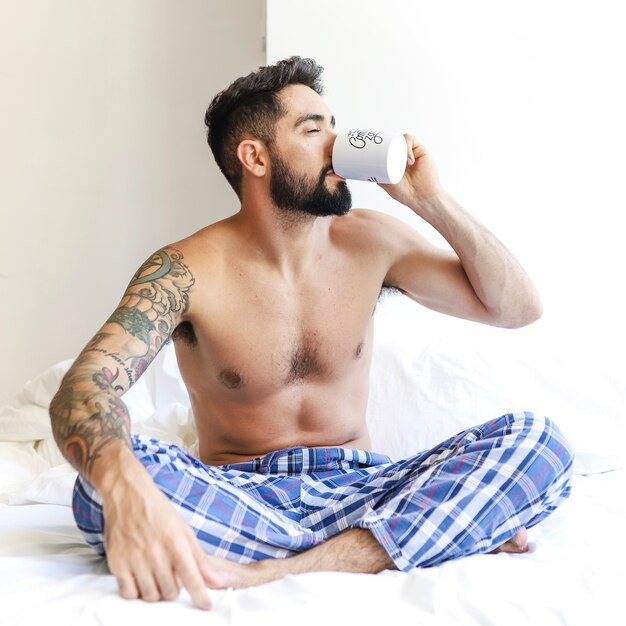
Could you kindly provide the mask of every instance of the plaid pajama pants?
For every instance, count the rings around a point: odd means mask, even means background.
[[[434,448],[395,463],[382,454],[336,447],[320,448],[296,447],[277,451],[249,461],[221,466],[207,466],[174,445],[140,436],[133,436],[134,452],[195,533],[205,552],[243,563],[261,559],[287,557],[310,548],[349,528],[367,528],[390,556],[399,570],[430,566],[455,558],[490,551],[507,541],[522,527],[532,527],[551,513],[569,494],[574,455],[555,423],[527,412],[507,415],[465,431]],[[104,555],[104,524],[100,496],[87,481],[79,477],[74,488],[73,507],[75,518],[88,543],[99,553]]]

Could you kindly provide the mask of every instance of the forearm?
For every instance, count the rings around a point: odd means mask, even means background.
[[[443,191],[425,201],[414,202],[410,208],[428,222],[446,239],[457,255],[474,292],[490,316],[492,324],[505,327],[519,327],[530,323],[541,317],[542,307],[539,295],[529,276],[508,249],[487,229],[477,220],[466,211],[447,192]]]
[[[119,378],[119,369],[112,369],[103,364],[102,356],[95,358],[87,349],[77,359],[64,378],[58,391],[50,404],[50,413],[52,428],[55,440],[65,458],[84,476],[90,480],[96,480],[99,475],[98,465],[111,467],[111,463],[101,463],[104,457],[123,454],[122,450],[131,451],[130,432],[130,418],[127,408],[119,396],[128,387],[128,381],[122,381],[126,384],[116,384]]]
[[[129,284],[119,305],[104,325],[80,354],[64,378],[50,406],[50,415],[54,437],[61,451],[71,464],[98,489],[98,482],[107,482],[132,468],[138,469],[142,466],[133,456],[130,435],[130,417],[121,396],[136,382],[170,336],[188,305],[189,291],[195,282],[179,251],[168,247],[155,252],[138,270]]]

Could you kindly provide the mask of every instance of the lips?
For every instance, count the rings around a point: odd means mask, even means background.
[[[326,173],[325,175],[327,176],[331,175],[338,178],[342,180],[346,180],[344,178],[340,176],[331,168],[329,168]]]

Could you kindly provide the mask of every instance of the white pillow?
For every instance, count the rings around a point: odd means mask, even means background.
[[[544,343],[534,342],[511,331],[494,329],[475,336],[463,331],[448,331],[448,337],[425,338],[429,330],[419,323],[419,316],[408,317],[392,302],[381,309],[377,327],[367,416],[374,449],[398,459],[432,447],[456,433],[506,413],[528,410],[550,417],[560,428],[575,450],[575,473],[584,474],[608,471],[624,467],[623,441],[626,412],[626,381],[619,381],[592,361],[574,354],[562,354]]]
[[[0,408],[0,503],[17,504],[36,502],[67,504],[71,501],[72,486],[76,473],[62,455],[52,435],[48,406],[72,360],[68,360],[53,366],[26,384],[10,406]],[[197,455],[197,437],[186,390],[181,380],[172,346],[167,345],[157,357],[142,377],[123,398],[130,412],[132,432],[159,438],[175,443]]]
[[[11,404],[0,408],[0,441],[32,441],[41,439],[51,436],[51,431],[48,407],[52,397],[60,385],[60,381],[73,361],[69,360],[54,365],[31,381],[27,381],[21,391]]]
[[[0,408],[0,441],[37,441],[52,437],[52,432],[48,409],[50,402],[57,391],[63,377],[74,360],[70,359],[57,363],[33,379],[26,382],[23,388],[10,404]],[[157,400],[163,405],[177,401],[188,401],[188,397],[179,376],[174,353],[167,345],[139,380],[122,398],[128,407],[133,424],[149,419],[155,411]],[[176,370],[172,372],[172,358]]]

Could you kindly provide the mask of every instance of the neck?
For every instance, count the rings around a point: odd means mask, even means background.
[[[257,257],[274,266],[285,276],[297,276],[315,257],[316,253],[327,236],[330,219],[279,209],[271,203],[260,206],[243,202],[239,213],[233,217],[233,221],[244,237],[252,253]]]

